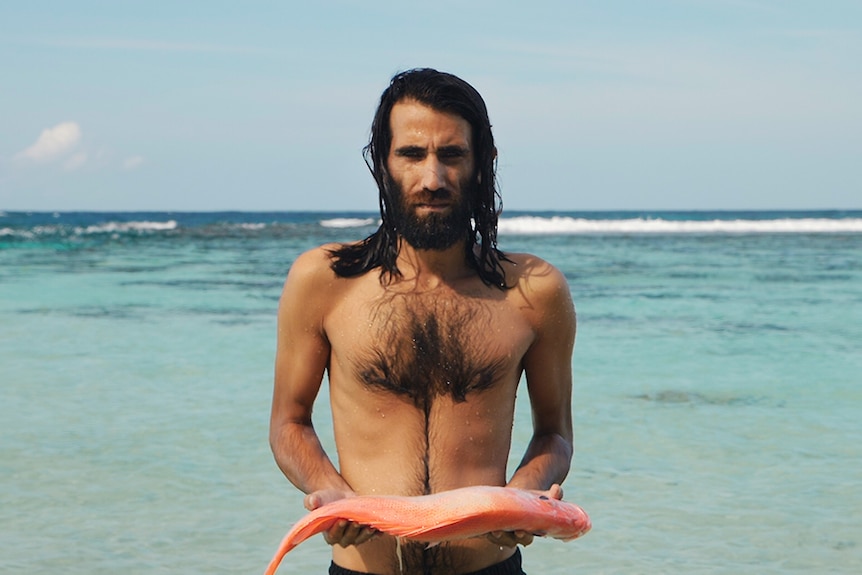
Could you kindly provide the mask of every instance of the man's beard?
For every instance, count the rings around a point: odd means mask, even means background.
[[[451,204],[451,209],[446,213],[438,213],[434,212],[420,215],[413,206],[408,205],[401,185],[389,178],[389,188],[393,194],[389,217],[397,232],[409,245],[418,250],[445,250],[467,237],[470,229],[470,206],[467,198],[473,196],[475,184],[463,182],[460,197],[456,202]],[[447,198],[451,195],[447,190],[434,192],[428,191],[424,200]]]

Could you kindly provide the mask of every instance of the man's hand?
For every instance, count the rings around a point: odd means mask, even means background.
[[[330,545],[338,545],[345,547],[352,545],[358,545],[367,541],[379,533],[375,529],[345,520],[340,520],[324,533],[324,540]],[[337,500],[355,496],[355,492],[330,489],[312,492],[304,498],[304,506],[310,511]]]
[[[519,530],[514,532],[496,531],[487,534],[486,536],[494,545],[513,547],[519,544],[525,546],[531,544],[534,538],[534,534]],[[534,491],[539,495],[559,500],[563,499],[563,491],[560,485],[554,483],[548,491]]]
[[[534,536],[533,534],[523,531],[506,532],[504,531],[495,531],[487,534],[486,536],[493,544],[501,546],[513,547],[519,544],[526,546],[532,543]]]
[[[324,533],[324,538],[329,545],[338,545],[345,547],[352,545],[359,545],[378,535],[378,531],[372,528],[343,520],[339,520],[336,524]]]

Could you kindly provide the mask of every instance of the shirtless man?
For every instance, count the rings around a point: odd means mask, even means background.
[[[397,74],[381,97],[365,156],[380,190],[382,225],[363,242],[318,247],[303,254],[291,266],[280,302],[270,440],[276,462],[289,480],[304,493],[308,510],[335,499],[367,494],[416,496],[475,485],[507,486],[542,491],[551,497],[562,498],[561,484],[569,469],[573,452],[571,405],[571,359],[575,336],[575,316],[568,286],[561,272],[535,256],[500,252],[495,248],[498,207],[495,174],[496,151],[484,102],[472,86],[454,76],[425,68]],[[426,548],[426,544],[402,544],[400,567],[395,539],[364,526],[341,522],[324,535],[333,548],[330,574],[425,574],[522,573],[517,545],[533,541],[530,533],[498,533]],[[532,438],[518,468],[506,481],[516,392],[524,372],[534,421]],[[312,425],[312,406],[327,371],[338,469],[324,451]]]

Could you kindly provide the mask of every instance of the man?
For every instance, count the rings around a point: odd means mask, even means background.
[[[474,88],[457,77],[427,68],[397,74],[381,97],[365,158],[379,187],[382,222],[378,230],[360,243],[322,246],[301,255],[292,265],[281,297],[270,439],[275,459],[287,478],[306,494],[305,505],[309,510],[339,498],[368,494],[416,496],[475,485],[502,485],[545,492],[549,497],[562,498],[561,484],[569,469],[573,451],[571,411],[571,358],[575,336],[575,314],[568,287],[560,271],[535,256],[503,253],[495,247],[498,210],[495,174],[496,151],[484,102]],[[397,551],[395,539],[364,526],[341,522],[325,534],[334,555],[330,573],[416,574],[522,573],[517,545],[529,545],[533,534],[494,532],[485,537],[433,545],[404,542]],[[523,371],[533,414],[533,436],[518,468],[506,481],[516,391]],[[311,424],[312,407],[326,371],[339,468],[326,455]]]

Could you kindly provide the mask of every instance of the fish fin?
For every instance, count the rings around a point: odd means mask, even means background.
[[[426,550],[431,549],[439,545],[440,545],[441,541],[437,541],[428,543],[425,548]]]

